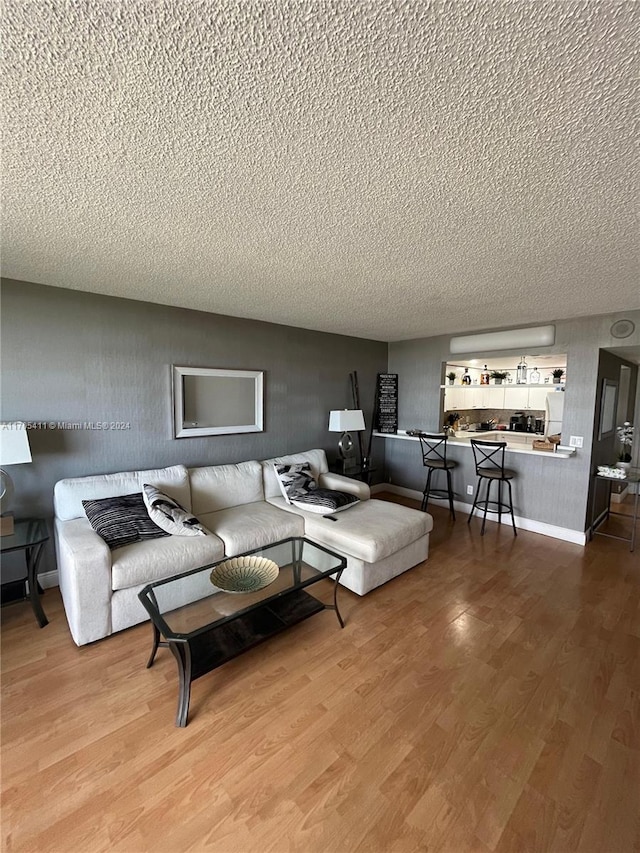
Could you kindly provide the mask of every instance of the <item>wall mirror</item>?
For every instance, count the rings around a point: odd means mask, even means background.
[[[598,438],[600,440],[612,434],[615,426],[615,421],[617,398],[618,383],[612,380],[605,378],[603,381],[601,402],[599,432]]]
[[[173,430],[175,438],[204,436],[263,431],[263,371],[255,371],[172,366],[173,402]]]

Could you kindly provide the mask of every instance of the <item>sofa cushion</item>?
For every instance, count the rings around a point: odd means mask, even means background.
[[[224,541],[226,556],[232,556],[291,537],[304,535],[304,522],[302,518],[285,513],[266,502],[260,502],[229,508],[200,516],[202,523]]]
[[[234,464],[202,467],[189,469],[192,499],[191,510],[202,520],[203,515],[227,508],[264,500],[261,466],[256,460]]]
[[[195,536],[206,535],[207,531],[193,515],[187,511],[174,500],[149,484],[144,484],[142,495],[146,509],[150,518],[163,530],[172,535]]]
[[[62,520],[85,517],[85,513],[82,506],[82,500],[92,500],[129,494],[137,492],[141,493],[144,483],[152,484],[180,503],[186,510],[191,511],[191,496],[189,478],[186,467],[181,464],[165,468],[63,479],[55,484],[54,491],[54,504],[56,517]]]
[[[315,449],[309,451],[265,460],[260,463],[262,467],[264,498],[268,499],[281,495],[280,488],[274,468],[274,464],[295,464],[309,462],[313,477],[317,482],[320,475],[328,472],[328,466],[325,451],[321,449]]]
[[[204,536],[188,537],[167,536],[161,539],[144,541],[125,546],[113,552],[111,583],[113,590],[125,589],[138,585],[144,585],[188,571],[214,562],[224,557],[224,545],[219,538],[211,534]]]
[[[138,541],[160,538],[169,535],[150,518],[141,493],[86,501],[82,502],[87,517],[92,527],[112,550]]]
[[[268,500],[273,506],[303,516],[305,526],[305,537],[340,553],[353,556],[370,563],[383,559],[413,542],[432,530],[433,520],[429,514],[393,503],[373,499],[363,502],[336,516],[335,521],[286,503],[281,496]]]

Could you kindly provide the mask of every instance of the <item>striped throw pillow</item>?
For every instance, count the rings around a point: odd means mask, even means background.
[[[330,514],[342,511],[347,509],[359,502],[359,499],[353,495],[334,490],[318,488],[306,494],[292,500],[291,503],[295,506],[313,512],[324,515]]]
[[[85,513],[91,525],[112,550],[135,542],[163,537],[170,535],[154,523],[150,518],[141,493],[126,495],[101,499],[82,501]]]

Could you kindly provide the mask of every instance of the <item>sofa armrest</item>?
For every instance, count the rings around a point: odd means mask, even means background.
[[[354,495],[363,501],[370,499],[370,488],[366,483],[334,473],[324,473],[319,475],[319,484],[321,488],[331,489]]]
[[[59,583],[67,618],[72,636],[77,645],[82,645],[111,634],[111,598],[112,594],[111,575],[112,558],[110,549],[105,542],[93,529],[85,517],[67,521],[55,520],[55,533]]]

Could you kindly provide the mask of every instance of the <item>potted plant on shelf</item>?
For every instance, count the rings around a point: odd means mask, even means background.
[[[618,461],[615,466],[628,472],[631,465],[632,457],[631,452],[634,430],[633,425],[629,422],[624,422],[624,424],[616,428],[616,432],[622,448],[618,456]]]
[[[447,377],[449,381],[449,385],[453,385],[455,381],[456,377],[456,373],[453,371],[451,371],[447,373]]]
[[[557,368],[552,371],[553,381],[554,379],[554,384],[559,384],[565,372],[564,369]]]
[[[495,384],[502,384],[504,379],[506,379],[508,375],[506,371],[501,371],[495,370],[490,373],[492,379],[493,379]]]

